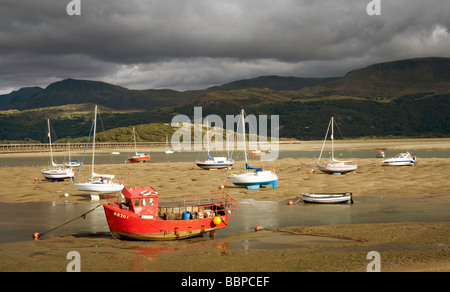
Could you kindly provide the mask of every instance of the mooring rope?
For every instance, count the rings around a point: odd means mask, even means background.
[[[35,234],[34,232],[33,238],[37,239],[41,238],[46,234],[63,226],[82,217],[84,219],[86,215],[92,212],[97,208],[103,205],[101,203],[94,208],[88,211],[77,217],[70,220],[69,221],[62,224],[45,232],[41,233],[36,232]]]

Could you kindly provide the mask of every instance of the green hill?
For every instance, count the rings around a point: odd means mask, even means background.
[[[46,141],[45,117],[50,118],[58,138],[74,138],[87,136],[92,119],[94,104],[100,105],[102,131],[112,131],[117,128],[128,128],[105,139],[123,140],[123,135],[132,126],[169,123],[176,114],[186,114],[192,119],[194,107],[202,107],[203,117],[214,113],[225,119],[225,115],[237,115],[242,107],[250,114],[280,115],[280,137],[303,139],[322,139],[331,115],[340,123],[343,137],[379,136],[441,137],[450,135],[450,58],[418,58],[382,63],[351,71],[343,77],[329,78],[308,78],[268,76],[236,81],[202,90],[181,92],[172,90],[131,90],[104,82],[68,79],[53,83],[45,88],[25,88],[0,97],[0,125],[0,140],[35,140]],[[147,129],[139,133],[143,140],[161,141],[169,129],[161,131]],[[154,135],[146,135],[145,131],[157,133]]]

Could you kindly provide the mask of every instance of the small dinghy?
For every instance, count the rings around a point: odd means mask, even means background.
[[[308,203],[326,203],[330,204],[345,203],[349,203],[353,204],[352,193],[304,193],[303,195],[302,193],[302,198],[303,202]]]

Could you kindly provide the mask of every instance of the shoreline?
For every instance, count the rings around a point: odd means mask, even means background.
[[[402,151],[402,152],[418,150],[450,150],[450,138],[401,138],[397,139],[360,139],[338,140],[334,141],[335,150],[339,151],[346,150],[359,150],[376,151],[380,150],[397,151]],[[324,140],[313,140],[311,141],[286,141],[274,145],[279,147],[279,151],[320,151]],[[9,152],[0,152],[0,156],[16,157],[37,156],[49,156],[49,149],[44,150],[29,152],[25,151]],[[120,149],[114,148],[96,149],[96,153],[108,153],[115,151],[126,153],[130,152],[130,148],[124,148]],[[138,148],[139,151],[152,152],[166,152],[165,146],[159,146],[148,148]],[[61,150],[57,151],[53,151],[53,155],[58,156],[68,156],[68,150]],[[200,150],[194,150],[194,146],[191,144],[191,150],[187,150],[183,149],[182,152],[197,152],[206,151],[206,149]],[[76,150],[72,149],[71,154],[75,156],[82,154],[84,150]],[[330,148],[330,141],[326,141],[326,148]],[[226,151],[225,147],[222,151]]]

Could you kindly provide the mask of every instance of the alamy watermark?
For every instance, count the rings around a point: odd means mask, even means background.
[[[376,15],[381,15],[381,0],[373,0],[371,1],[370,1],[366,8],[366,10],[367,14],[371,16]]]
[[[266,153],[266,155],[261,156],[261,160],[272,161],[278,159],[279,149],[279,115],[271,115],[269,119],[267,115],[260,115],[257,117],[253,114],[245,116],[245,126],[249,130],[245,130],[247,139],[245,142],[242,127],[242,118],[241,114],[235,115],[226,115],[225,124],[219,115],[211,114],[203,118],[202,113],[202,107],[194,107],[194,118],[192,124],[189,117],[185,115],[176,115],[171,122],[171,126],[180,128],[171,136],[171,146],[175,151],[188,150],[201,151],[208,148],[211,150],[223,151],[244,150],[245,144],[247,149],[252,150],[259,150]],[[268,120],[270,121],[270,138],[269,140],[268,131],[269,125]]]
[[[80,15],[81,15],[81,0],[73,0],[69,2],[66,8],[66,11],[69,16]]]

